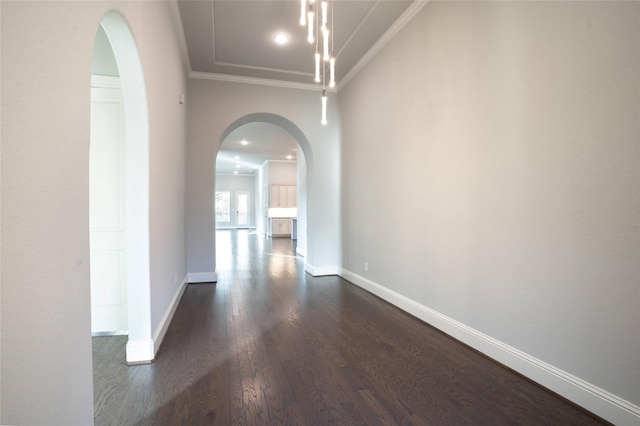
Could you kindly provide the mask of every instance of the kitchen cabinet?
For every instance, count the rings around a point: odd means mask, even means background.
[[[268,228],[268,236],[276,237],[283,236],[287,237],[291,235],[291,218],[270,218]]]
[[[269,192],[269,208],[296,208],[296,186],[288,185],[270,185]]]

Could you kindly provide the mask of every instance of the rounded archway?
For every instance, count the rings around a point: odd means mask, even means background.
[[[308,228],[307,211],[307,194],[311,186],[309,184],[313,171],[313,154],[310,143],[306,136],[298,126],[290,120],[280,115],[271,113],[252,113],[239,118],[230,123],[221,134],[217,142],[216,157],[224,141],[235,131],[247,125],[254,123],[266,123],[277,127],[283,130],[294,139],[301,152],[302,155],[298,155],[298,176],[297,181],[298,197],[297,195],[298,203],[297,207],[298,211],[297,224],[298,222],[297,237],[298,241],[296,252],[307,259],[307,249],[313,237],[307,232]],[[264,212],[258,210],[259,214]],[[262,184],[257,186],[261,188]]]
[[[133,35],[124,17],[118,13],[113,11],[107,13],[100,23],[111,45],[117,64],[124,101],[125,152],[126,160],[125,170],[126,182],[123,186],[124,196],[124,219],[126,226],[124,255],[126,259],[125,275],[128,304],[128,331],[129,337],[126,349],[126,358],[129,363],[151,362],[155,355],[154,346],[151,333],[150,292],[149,206],[149,142],[148,113],[145,84],[141,61]]]
[[[221,135],[218,142],[218,148],[230,133],[245,124],[256,122],[268,123],[273,124],[282,128],[289,132],[298,143],[304,154],[307,164],[307,170],[310,170],[313,164],[313,159],[311,146],[307,138],[299,127],[294,123],[286,118],[276,114],[270,113],[252,113],[237,119],[228,126]]]

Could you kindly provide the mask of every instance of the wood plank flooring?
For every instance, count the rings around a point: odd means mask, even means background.
[[[95,425],[484,425],[601,425],[606,423],[561,398],[338,277],[310,277],[303,272],[303,260],[295,257],[295,243],[288,239],[272,239],[247,231],[218,231],[217,240],[219,283],[188,285],[154,364],[126,367],[124,352],[126,337],[94,337]]]

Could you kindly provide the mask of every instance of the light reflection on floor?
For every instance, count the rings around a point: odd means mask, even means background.
[[[218,229],[216,233],[216,259],[217,273],[241,279],[248,279],[252,274],[265,272],[273,278],[280,276],[294,276],[300,273],[304,274],[304,258],[296,255],[296,241],[288,238],[276,238],[268,237],[254,230],[242,229],[237,230],[227,229]]]

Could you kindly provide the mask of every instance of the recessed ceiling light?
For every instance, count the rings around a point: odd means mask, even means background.
[[[241,166],[237,164],[238,165],[235,165],[236,168],[240,168]]]
[[[235,172],[234,170],[234,174],[238,174],[238,173],[237,169]]]
[[[240,157],[239,156],[235,156],[234,159],[238,160]]]
[[[241,143],[241,145],[245,146],[249,144],[249,143],[247,140],[243,140],[239,143]]]
[[[289,154],[290,155],[288,155],[285,157],[289,160],[293,159],[293,156]]]
[[[287,44],[289,40],[289,36],[287,34],[283,33],[275,33],[273,36],[273,38],[276,43],[276,44],[283,45]]]

